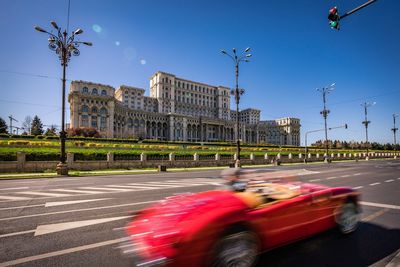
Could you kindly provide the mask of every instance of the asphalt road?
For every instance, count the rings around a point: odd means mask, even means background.
[[[0,267],[9,266],[132,266],[130,260],[122,256],[117,246],[124,236],[121,230],[127,223],[131,217],[130,213],[173,194],[185,192],[198,192],[213,189],[222,180],[218,178],[220,171],[215,170],[190,172],[86,177],[70,177],[33,180],[0,180]],[[350,186],[362,192],[363,222],[355,234],[344,237],[332,230],[313,237],[263,254],[260,259],[258,266],[385,266],[400,252],[400,161],[378,161],[269,167],[268,172],[285,170],[298,175],[300,180],[334,186]]]

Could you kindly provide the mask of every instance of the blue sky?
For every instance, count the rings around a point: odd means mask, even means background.
[[[71,1],[69,31],[79,28],[85,30],[79,40],[93,42],[93,47],[81,47],[81,56],[72,58],[67,71],[67,79],[72,80],[83,80],[106,84],[116,87],[123,84],[144,88],[149,95],[149,77],[158,70],[175,74],[179,77],[215,85],[234,86],[234,69],[231,60],[220,53],[221,49],[244,49],[249,46],[253,55],[251,62],[241,64],[239,85],[247,90],[241,100],[240,108],[260,108],[262,120],[288,116],[301,118],[302,144],[306,131],[323,128],[323,119],[319,112],[322,108],[322,97],[315,89],[336,82],[336,88],[328,97],[327,105],[331,112],[328,118],[328,126],[332,127],[348,123],[349,129],[330,130],[329,139],[364,141],[365,131],[361,122],[364,118],[364,112],[360,104],[365,101],[376,101],[376,105],[369,109],[369,137],[371,141],[384,142],[393,142],[392,126],[392,113],[400,113],[400,21],[398,17],[400,2],[395,0],[381,0],[341,21],[341,31],[334,31],[328,25],[327,14],[330,7],[336,5],[342,13],[362,4],[367,0],[323,0],[217,1],[151,0],[145,1],[99,0]],[[67,24],[68,0],[1,0],[0,5],[0,24],[2,31],[0,47],[0,117],[6,119],[11,114],[21,123],[26,115],[38,115],[46,125],[55,124],[60,125],[61,109],[61,66],[55,53],[48,49],[47,36],[34,30],[35,25],[51,30],[50,20],[54,20],[64,29]],[[323,139],[323,132],[309,135],[309,140]]]

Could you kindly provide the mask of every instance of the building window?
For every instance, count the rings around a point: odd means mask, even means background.
[[[106,90],[102,90],[101,93],[102,96],[106,96],[107,95],[107,91]]]
[[[95,88],[93,88],[92,91],[92,95],[98,95],[98,90]]]
[[[103,108],[100,109],[100,115],[102,116],[106,116],[107,114],[107,109],[103,107]]]
[[[87,113],[89,110],[88,106],[84,105],[83,107],[82,105],[82,112],[83,112]]]
[[[87,87],[83,87],[82,91],[84,94],[88,94],[88,88]]]
[[[81,118],[81,126],[84,127],[88,127],[88,115],[82,115]]]
[[[98,112],[97,107],[93,107],[92,109],[92,113],[97,113]]]
[[[97,116],[92,116],[91,119],[91,127],[96,128],[97,128]]]
[[[102,131],[106,130],[106,117],[101,117],[100,122],[100,130]]]

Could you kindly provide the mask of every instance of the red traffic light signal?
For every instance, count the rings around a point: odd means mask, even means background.
[[[339,16],[337,7],[334,7],[329,10],[328,20],[329,18],[329,23],[332,29],[333,28],[339,30],[339,24],[340,16]]]

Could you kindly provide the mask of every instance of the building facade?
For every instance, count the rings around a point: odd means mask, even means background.
[[[215,86],[183,79],[171,74],[163,72],[157,72],[150,79],[150,96],[145,96],[145,89],[122,85],[116,89],[107,85],[83,81],[72,81],[69,94],[70,112],[70,127],[74,128],[87,127],[92,127],[97,129],[103,137],[114,138],[138,138],[177,141],[207,142],[212,141],[234,141],[239,137],[244,143],[266,143],[282,145],[300,145],[300,120],[295,118],[285,118],[269,121],[260,121],[260,110],[250,108],[242,110],[238,113],[230,108],[230,88],[221,86]],[[236,132],[236,119],[239,115],[239,133]]]

